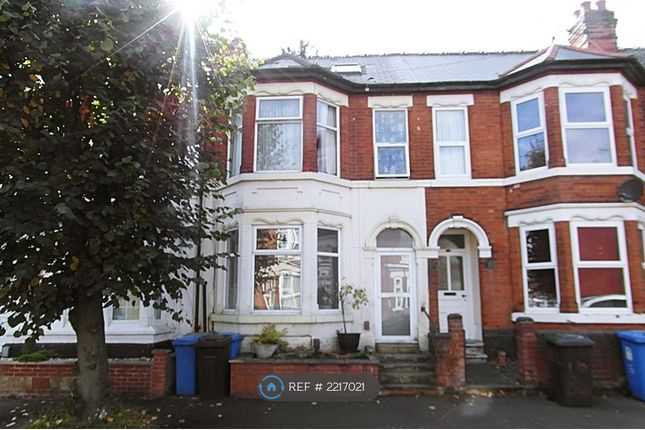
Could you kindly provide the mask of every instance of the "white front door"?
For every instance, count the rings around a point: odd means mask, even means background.
[[[438,281],[438,299],[440,332],[448,332],[447,316],[454,313],[462,315],[463,322],[466,339],[474,339],[481,340],[481,331],[478,327],[474,306],[475,300],[469,252],[463,235],[451,234],[442,236],[440,240],[440,246],[437,277]]]
[[[377,288],[377,326],[376,330],[378,339],[385,342],[399,342],[414,341],[416,337],[416,287],[414,265],[415,261],[413,252],[379,252],[377,256],[377,268],[376,272]]]

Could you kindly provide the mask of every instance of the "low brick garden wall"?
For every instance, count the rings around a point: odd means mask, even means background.
[[[538,325],[528,318],[522,318],[515,323],[518,373],[522,383],[532,384],[541,389],[549,389],[551,385],[550,376],[550,362],[552,354],[544,335],[556,332],[574,333],[586,336],[596,343],[591,349],[591,359],[593,383],[595,388],[619,388],[625,385],[625,379],[622,356],[618,339],[613,331],[574,330],[568,329],[557,330],[553,329],[538,329]]]
[[[18,397],[63,396],[68,395],[74,389],[74,375],[75,359],[54,359],[43,362],[23,363],[12,360],[0,360],[0,397]],[[170,350],[154,350],[152,359],[119,359],[109,360],[110,387],[117,392],[123,392],[134,393],[153,398],[161,397],[170,393],[173,387],[175,371],[173,355]]]
[[[260,379],[268,374],[278,374],[282,375],[293,374],[353,374],[372,375],[378,379],[379,375],[379,368],[378,361],[374,359],[364,359],[310,360],[306,359],[300,360],[278,359],[237,359],[231,361],[231,380],[230,393],[231,397],[254,399],[259,399],[258,386]]]

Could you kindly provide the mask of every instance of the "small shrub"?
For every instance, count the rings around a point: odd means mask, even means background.
[[[271,323],[264,326],[263,330],[257,338],[252,342],[260,344],[273,344],[278,345],[279,350],[286,350],[288,344],[283,338],[286,334],[288,330],[285,329],[278,331],[275,324]]]
[[[23,354],[15,358],[16,361],[23,362],[39,362],[46,361],[57,356],[56,352],[46,349],[42,349],[40,350]]]

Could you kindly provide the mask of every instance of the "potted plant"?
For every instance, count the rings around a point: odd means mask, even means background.
[[[342,317],[343,319],[343,328],[344,332],[337,331],[338,340],[341,352],[349,353],[357,351],[360,339],[360,333],[347,333],[345,310],[345,301],[347,300],[353,310],[357,310],[368,302],[366,291],[363,289],[354,287],[350,284],[344,284],[339,291],[339,299]]]
[[[258,358],[271,358],[278,348],[283,349],[287,348],[287,342],[282,339],[287,332],[286,329],[278,331],[275,324],[271,323],[264,326],[260,334],[253,342],[255,346],[255,353]]]

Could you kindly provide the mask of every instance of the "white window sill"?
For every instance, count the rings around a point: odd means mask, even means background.
[[[596,313],[592,314],[578,313],[557,313],[535,312],[517,312],[512,314],[512,321],[515,322],[518,318],[525,317],[531,318],[535,323],[559,323],[582,324],[645,324],[645,314],[623,313]]]
[[[251,324],[262,324],[271,322],[281,324],[304,324],[327,323],[338,323],[342,324],[342,316],[339,311],[338,313],[324,313],[313,315],[292,315],[280,313],[246,314],[247,315],[215,314],[210,314],[210,321],[216,323]],[[352,317],[346,318],[346,322],[350,323],[354,322]]]

